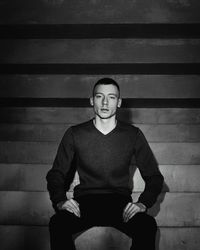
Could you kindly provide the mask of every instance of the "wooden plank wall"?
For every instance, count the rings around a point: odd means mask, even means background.
[[[70,125],[85,121],[93,116],[88,100],[94,82],[102,76],[111,76],[119,82],[124,99],[119,118],[139,126],[146,136],[158,160],[160,169],[165,178],[165,185],[156,205],[149,211],[157,220],[159,227],[156,244],[158,250],[200,250],[200,244],[200,127],[200,4],[198,0],[181,1],[177,0],[150,1],[146,0],[127,1],[55,0],[20,0],[16,1],[0,1],[0,147],[0,241],[2,250],[49,250],[48,221],[53,212],[46,189],[45,176],[53,161],[61,136]],[[101,249],[128,249],[131,240],[114,229],[104,228],[94,228],[75,238],[78,250],[95,249],[95,243]],[[137,197],[145,186],[137,170],[134,177],[134,188],[133,199]],[[73,186],[78,182],[77,177],[68,195],[72,194]],[[106,237],[106,243],[101,242]]]

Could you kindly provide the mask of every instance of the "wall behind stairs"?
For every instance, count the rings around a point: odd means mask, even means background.
[[[49,250],[48,221],[53,212],[46,188],[45,176],[54,159],[58,144],[65,130],[71,125],[85,121],[93,116],[88,100],[94,82],[102,76],[111,76],[119,82],[124,100],[119,116],[125,120],[139,126],[146,136],[158,160],[160,169],[165,178],[165,185],[156,205],[149,212],[156,217],[159,227],[157,239],[157,250],[200,250],[200,242],[200,115],[200,2],[196,0],[165,0],[161,1],[135,0],[114,1],[84,0],[33,0],[27,1],[23,0],[13,1],[0,1],[0,156],[0,241],[2,250]],[[119,232],[96,228],[77,238],[77,246],[89,249],[91,234],[93,243],[97,243],[106,233],[110,238],[108,244],[110,248],[125,250],[129,243],[127,238]],[[134,188],[133,198],[137,197],[145,186],[137,170],[134,179]],[[94,238],[98,233],[101,237]]]

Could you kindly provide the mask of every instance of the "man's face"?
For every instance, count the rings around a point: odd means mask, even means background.
[[[104,84],[100,85],[97,85],[94,91],[94,96],[90,98],[90,102],[94,109],[95,114],[101,118],[102,119],[106,119],[110,118],[116,114],[117,107],[120,107],[121,105],[121,100],[119,97],[119,92],[116,86],[111,84],[107,85],[102,85]]]

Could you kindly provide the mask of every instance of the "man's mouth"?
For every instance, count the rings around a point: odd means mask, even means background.
[[[104,112],[108,112],[110,110],[107,108],[101,108],[101,111]]]

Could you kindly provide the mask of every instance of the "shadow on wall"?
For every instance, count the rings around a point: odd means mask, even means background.
[[[149,209],[148,214],[149,214],[154,217],[157,217],[158,213],[159,215],[161,204],[164,200],[167,192],[169,192],[169,188],[165,182],[163,184],[163,188],[162,192],[159,196],[157,201],[152,208]],[[160,239],[161,235],[160,228],[158,227],[156,239],[156,250],[159,250],[160,243]]]
[[[134,117],[132,117],[132,114],[129,109],[124,109],[122,108],[118,110],[117,115],[117,119],[123,121],[127,123],[131,123],[129,124],[134,123],[132,122]]]
[[[168,186],[164,181],[163,185],[162,192],[159,196],[156,203],[155,203],[153,207],[149,209],[148,214],[149,214],[155,218],[159,214],[161,206],[161,204],[164,200],[166,195],[166,193],[170,191]],[[132,124],[134,123],[134,118],[137,119],[137,117],[133,117],[132,112],[131,113],[129,109],[121,109],[118,111],[117,118],[118,119],[125,122]],[[156,239],[156,250],[159,250],[160,240],[161,232],[159,226],[158,229]],[[136,170],[136,166],[135,166],[132,171],[132,175],[134,176]],[[135,165],[134,158],[132,164]],[[133,182],[133,186],[134,188],[134,184]],[[136,112],[135,115],[137,115]]]

